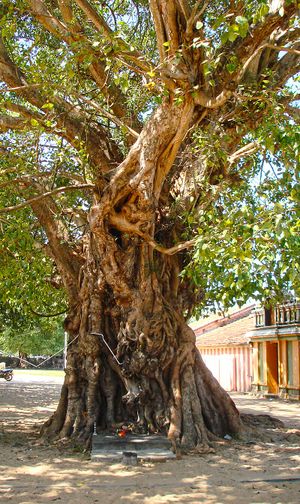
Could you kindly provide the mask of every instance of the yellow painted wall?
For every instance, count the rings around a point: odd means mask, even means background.
[[[262,343],[263,359],[264,363],[263,370],[263,381],[261,381],[261,384],[266,385],[267,385],[268,379],[268,371],[266,361],[266,342],[264,342]]]
[[[293,385],[295,388],[299,388],[300,386],[300,342],[298,341],[294,341],[293,344]]]
[[[280,348],[280,357],[279,355],[280,363],[280,375],[279,385],[283,387],[287,387],[287,354],[286,341],[284,340],[279,342]]]
[[[253,383],[256,384],[258,383],[258,343],[256,342],[254,342],[252,348],[252,353],[253,371]]]

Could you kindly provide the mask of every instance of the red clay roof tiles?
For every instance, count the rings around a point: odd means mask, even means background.
[[[196,336],[197,347],[213,347],[246,345],[249,341],[248,332],[254,329],[255,321],[253,310],[253,305],[246,310],[241,310],[233,314],[229,317],[219,318],[215,322],[210,322],[207,324],[194,329]]]

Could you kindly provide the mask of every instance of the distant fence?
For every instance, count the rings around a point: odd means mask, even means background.
[[[47,360],[43,366],[42,364],[48,356],[30,356],[26,358],[27,363],[14,356],[0,355],[0,360],[6,363],[6,367],[10,367],[15,368],[20,367],[20,362],[22,362],[22,368],[32,368],[31,363],[35,366],[40,365],[39,369],[64,369],[64,361],[63,356],[55,356]]]

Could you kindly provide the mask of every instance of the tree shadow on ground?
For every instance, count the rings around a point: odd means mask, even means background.
[[[170,503],[212,503],[223,502],[256,503],[281,502],[298,503],[300,499],[300,471],[299,434],[298,430],[288,431],[278,424],[266,426],[257,439],[249,439],[247,443],[234,440],[218,442],[213,453],[203,454],[192,453],[179,460],[174,460],[163,463],[142,463],[135,467],[126,467],[119,463],[91,462],[88,455],[60,445],[49,446],[41,444],[38,433],[43,422],[55,408],[60,389],[60,385],[31,385],[15,384],[9,388],[0,383],[1,411],[0,443],[1,451],[1,464],[0,498],[5,502],[43,504],[49,502],[78,503],[143,503],[147,504]]]

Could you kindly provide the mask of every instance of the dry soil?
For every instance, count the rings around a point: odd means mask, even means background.
[[[162,463],[142,463],[135,467],[128,467],[118,464],[91,462],[88,454],[73,451],[62,446],[48,446],[41,443],[38,434],[41,425],[55,409],[60,391],[60,383],[8,381],[0,380],[0,445],[1,451],[0,502],[41,504],[55,502],[78,504],[103,503],[140,503],[147,504],[170,503],[300,503],[300,404],[286,401],[256,399],[246,395],[235,395],[234,399],[241,411],[279,416],[286,424],[285,428],[266,424],[265,430],[258,435],[250,434],[246,441],[222,440],[216,445],[213,452],[204,454],[194,453],[184,455],[181,460],[174,460]]]

